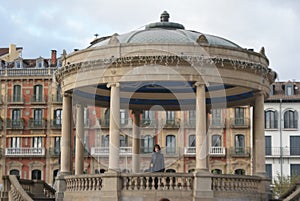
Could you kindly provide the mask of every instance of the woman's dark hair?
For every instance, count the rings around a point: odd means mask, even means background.
[[[155,148],[158,148],[160,152],[161,149],[159,145],[157,144],[155,144],[153,148],[153,152],[155,152]]]

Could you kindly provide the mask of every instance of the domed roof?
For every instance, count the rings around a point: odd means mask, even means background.
[[[123,44],[193,44],[213,46],[219,46],[235,48],[242,48],[234,43],[226,39],[220,37],[189,30],[185,30],[184,26],[178,23],[170,22],[168,21],[169,15],[165,10],[161,16],[161,21],[159,22],[151,23],[145,26],[145,29],[141,30],[131,31],[131,32],[119,35],[117,34],[107,37],[99,38],[91,42],[91,47],[95,47],[104,46],[110,44],[112,40],[114,40],[114,44],[118,43]]]

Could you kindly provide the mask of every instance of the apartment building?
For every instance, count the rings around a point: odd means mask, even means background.
[[[53,78],[54,71],[62,66],[61,57],[57,57],[56,51],[52,49],[50,58],[44,58],[26,59],[21,57],[22,48],[11,45],[12,51],[7,48],[0,48],[1,57],[0,76],[0,107],[1,123],[0,127],[1,153],[0,175],[15,174],[25,179],[42,179],[52,185],[60,167],[60,154],[62,115],[62,99],[60,88]],[[192,172],[195,168],[195,111],[164,111],[150,110],[141,112],[140,134],[141,171],[148,171],[150,159],[154,144],[160,144],[166,160],[166,172]],[[251,174],[252,170],[251,163],[252,158],[251,141],[252,137],[251,122],[251,106],[242,106],[237,108],[219,109],[208,109],[207,114],[207,138],[209,145],[209,167],[211,172],[218,174]],[[84,106],[84,137],[82,141],[85,147],[84,172],[90,174],[98,174],[106,171],[108,166],[109,144],[109,108],[102,108],[91,106]],[[133,113],[128,110],[120,110],[121,135],[120,140],[120,169],[125,172],[131,172],[132,166],[132,133],[133,127],[132,121]],[[71,144],[71,149],[75,154],[76,138],[76,115],[73,115],[73,140]],[[275,132],[273,128],[266,131],[266,141]],[[294,143],[296,139],[295,133],[291,133],[291,139]],[[296,128],[289,128],[285,132],[293,132]],[[75,159],[73,153],[72,162],[74,167]],[[266,108],[266,113],[268,108],[277,109],[271,106]],[[76,108],[76,102],[72,106]],[[294,108],[290,112],[298,109]]]
[[[286,176],[284,177],[300,175],[300,135],[298,119],[298,114],[300,111],[300,82],[289,81],[287,82],[277,82],[271,85],[271,93],[269,98],[265,102],[264,108],[265,112],[265,131],[266,153],[266,171],[270,178],[277,178],[277,176]]]

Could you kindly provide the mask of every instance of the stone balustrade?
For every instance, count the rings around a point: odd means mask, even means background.
[[[122,182],[122,190],[138,191],[139,190],[177,190],[192,191],[193,189],[193,184],[194,178],[192,174],[184,173],[147,173],[145,174],[121,174]]]
[[[67,176],[65,177],[66,183],[66,191],[77,191],[75,192],[82,191],[97,191],[102,189],[102,179],[101,175],[81,175],[77,176]]]
[[[259,192],[260,182],[261,184],[261,179],[260,177],[252,176],[229,175],[214,175],[212,178],[212,190],[217,191],[236,191],[251,192],[256,193],[254,192]]]

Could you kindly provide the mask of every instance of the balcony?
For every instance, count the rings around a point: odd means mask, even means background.
[[[194,157],[196,153],[196,147],[185,147],[184,150],[184,155],[187,156],[193,156]]]
[[[213,118],[211,119],[210,120],[210,127],[208,128],[225,128],[225,119],[219,118]]]
[[[225,147],[210,147],[209,150],[209,155],[212,157],[224,157],[226,155],[226,151]]]
[[[232,118],[230,122],[231,129],[232,128],[249,128],[250,126],[250,119],[248,118]]]
[[[52,103],[55,104],[62,104],[62,96],[56,95],[54,96],[52,96]]]
[[[179,128],[180,126],[180,122],[177,120],[166,120],[166,122],[164,126],[164,128]]]
[[[251,153],[251,152],[249,147],[237,147],[233,148],[230,148],[230,156],[233,157],[243,157],[245,158],[250,157]]]
[[[110,120],[108,119],[98,119],[100,123],[101,128],[109,128]]]
[[[279,158],[281,156],[286,158],[289,157],[293,158],[298,157],[300,157],[300,147],[282,147],[282,149],[279,147],[266,147],[265,152],[266,159],[267,158]]]
[[[30,98],[30,103],[33,104],[46,104],[46,97],[44,96],[38,95],[40,96],[36,95],[32,95]]]
[[[61,152],[60,147],[52,147],[48,149],[49,155],[52,157],[59,157],[60,153]]]
[[[15,95],[11,96],[8,96],[8,104],[24,104],[24,99],[23,95]]]
[[[7,129],[24,129],[24,121],[23,119],[13,120],[11,119],[7,119],[6,121],[6,125]]]
[[[52,121],[51,119],[50,128],[53,129],[61,129],[62,123],[62,119],[53,119]]]
[[[185,124],[185,128],[195,128],[196,124],[196,119],[190,119],[186,121]]]
[[[28,123],[28,128],[33,129],[45,129],[47,124],[46,125],[46,120],[42,120],[30,119]]]
[[[154,128],[156,125],[156,121],[153,119],[142,119],[140,123],[140,127],[145,128]]]
[[[45,154],[45,148],[27,148],[21,147],[23,148],[6,148],[5,153],[6,156],[19,157],[27,157],[40,156],[44,156]]]
[[[109,155],[109,147],[92,147],[91,150],[91,155],[96,157],[107,156]],[[120,147],[119,154],[120,152],[120,156],[131,156],[132,154],[132,147]]]

